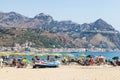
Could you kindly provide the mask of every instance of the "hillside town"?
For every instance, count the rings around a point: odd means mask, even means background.
[[[27,42],[25,43],[20,45],[19,43],[13,43],[15,44],[11,47],[3,47],[5,46],[0,47],[0,51],[9,51],[22,52],[26,51],[35,52],[42,52],[40,53],[45,52],[74,52],[72,53],[77,52],[120,52],[120,50],[118,49],[112,49],[98,48],[93,47],[91,48],[62,48],[64,47],[58,48],[53,47],[55,48],[41,48],[43,47],[39,48],[35,47],[35,44],[31,42]]]

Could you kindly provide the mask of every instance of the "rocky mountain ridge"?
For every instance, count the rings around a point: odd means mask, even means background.
[[[43,27],[54,29],[52,30],[64,31],[68,30],[68,31],[70,30],[81,31],[85,30],[83,31],[93,30],[108,31],[114,31],[116,30],[112,27],[113,26],[108,24],[108,23],[101,19],[99,19],[92,23],[88,24],[86,23],[80,24],[70,21],[72,20],[64,21],[59,21],[59,22],[54,20],[51,16],[43,13],[41,13],[32,18],[29,18],[24,16],[20,14],[15,12],[11,12],[7,13],[0,12],[0,26],[3,27],[15,27],[30,28],[39,28]]]
[[[44,36],[44,38],[48,39],[48,41],[45,42],[49,44],[50,44],[49,47],[53,47],[54,44],[56,48],[57,47],[71,47],[78,48],[76,47],[83,48],[98,48],[115,49],[120,49],[119,44],[120,46],[120,35],[119,31],[115,30],[112,25],[108,24],[108,23],[101,19],[99,19],[94,22],[87,24],[89,23],[80,24],[70,21],[72,20],[64,21],[56,21],[49,15],[42,13],[39,14],[32,18],[29,18],[17,13],[13,12],[6,13],[0,12],[0,31],[1,37],[3,37],[2,35],[7,33],[7,36],[9,35],[9,37],[13,39],[14,38],[17,40],[13,40],[12,42],[19,42],[17,38],[21,38],[23,37],[26,39],[22,41],[25,42],[27,39],[27,41],[31,41],[42,46],[43,47],[47,47],[47,45],[45,46],[44,40],[42,43],[42,40],[37,42],[37,41],[32,40],[32,37],[34,36],[36,36],[35,39],[37,39],[37,37]],[[31,37],[29,36],[29,38],[25,38],[28,36],[22,36],[24,35],[28,34],[34,35]],[[56,41],[51,43],[50,43],[49,40],[51,41]],[[15,36],[20,36],[16,38],[15,38]],[[23,34],[20,32],[24,31]],[[32,32],[33,32],[33,34],[29,33]],[[14,34],[14,36],[12,35],[10,34]],[[10,29],[7,29],[5,28],[9,28]],[[2,42],[1,45],[3,45]],[[1,41],[3,40],[2,38]],[[7,30],[7,32],[5,31]],[[48,33],[45,33],[46,32]]]

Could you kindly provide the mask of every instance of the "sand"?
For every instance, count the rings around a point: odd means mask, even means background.
[[[0,68],[0,80],[120,80],[120,67],[104,66],[85,66],[75,65],[63,66],[63,65],[56,68],[44,68],[32,69],[31,67],[25,68],[20,68],[8,67]]]

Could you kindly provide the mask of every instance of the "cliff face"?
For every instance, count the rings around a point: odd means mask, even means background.
[[[8,46],[12,45],[12,43],[16,42],[20,43],[24,43],[26,41],[30,41],[36,44],[36,46],[41,47],[76,47],[91,48],[95,47],[97,48],[101,48],[120,49],[119,44],[120,46],[120,33],[111,26],[113,25],[108,24],[108,23],[101,19],[99,19],[92,23],[88,24],[89,23],[80,24],[70,21],[71,20],[65,21],[59,21],[61,22],[56,21],[49,15],[42,13],[41,13],[37,15],[33,18],[29,18],[22,15],[14,12],[6,13],[0,12],[0,42],[1,47],[3,45]]]

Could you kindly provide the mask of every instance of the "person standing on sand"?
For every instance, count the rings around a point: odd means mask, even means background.
[[[94,63],[93,58],[91,56],[89,61],[90,65],[93,65]]]
[[[3,58],[0,58],[0,67],[3,68]]]
[[[50,55],[47,56],[47,61],[51,60],[50,59]]]

